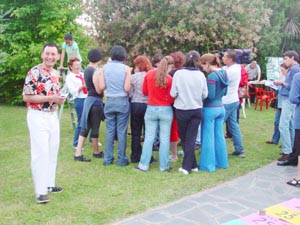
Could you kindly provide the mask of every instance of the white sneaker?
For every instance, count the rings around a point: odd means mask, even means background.
[[[183,150],[179,150],[178,153],[179,156],[184,156],[184,154]]]
[[[179,172],[184,174],[185,175],[189,175],[189,172],[186,170],[180,167],[178,170]]]
[[[191,171],[194,172],[198,172],[199,171],[197,167],[196,168],[192,168]]]

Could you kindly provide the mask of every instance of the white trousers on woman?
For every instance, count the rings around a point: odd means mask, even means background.
[[[59,122],[57,112],[46,112],[30,109],[29,108],[27,115],[27,122],[29,130],[30,135],[31,157],[31,167],[32,173],[35,192],[35,196],[44,195],[48,193],[48,187],[55,187],[55,178],[60,138],[60,133]]]

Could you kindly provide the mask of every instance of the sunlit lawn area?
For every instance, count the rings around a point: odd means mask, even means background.
[[[92,159],[91,163],[74,162],[73,157],[72,141],[73,133],[70,116],[65,108],[61,125],[61,145],[57,173],[57,184],[65,189],[61,194],[50,194],[50,203],[43,205],[36,204],[34,196],[30,165],[29,139],[26,121],[26,108],[0,105],[0,135],[1,139],[0,156],[0,224],[107,224],[160,205],[170,202],[211,187],[260,167],[271,162],[277,158],[280,150],[277,146],[264,144],[272,136],[273,128],[274,109],[257,111],[252,108],[246,108],[247,119],[241,117],[240,122],[246,154],[244,159],[230,157],[230,168],[225,170],[221,169],[213,173],[199,172],[186,176],[177,172],[181,164],[181,156],[179,162],[172,163],[173,171],[161,173],[157,163],[152,164],[148,173],[139,172],[133,169],[134,164],[124,167],[118,167],[114,164],[105,168],[102,164],[102,159],[96,159],[92,157],[92,151],[90,143],[85,144],[84,154]],[[105,145],[105,126],[103,122],[100,129],[100,141]],[[228,153],[233,151],[232,141],[227,140]],[[128,145],[127,152],[130,156],[130,136],[128,136]],[[156,151],[153,157],[158,158]]]

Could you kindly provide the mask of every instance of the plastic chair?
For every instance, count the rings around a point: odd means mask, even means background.
[[[268,91],[264,90],[261,88],[256,88],[255,95],[256,93],[255,102],[255,110],[256,110],[258,103],[260,106],[260,111],[262,111],[263,104],[265,103],[266,107],[267,110],[269,105],[269,104],[271,100],[272,99],[276,96],[275,95],[274,91]]]

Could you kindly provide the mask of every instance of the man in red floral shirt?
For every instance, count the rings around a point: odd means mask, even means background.
[[[23,90],[23,99],[26,104],[28,109],[27,120],[30,135],[31,157],[31,167],[37,203],[45,203],[49,201],[48,196],[48,192],[61,192],[63,188],[55,186],[55,179],[57,160],[60,138],[60,133],[59,122],[57,114],[57,104],[61,104],[65,102],[65,97],[60,96],[60,92],[59,73],[53,68],[59,57],[59,52],[58,48],[55,44],[49,43],[44,45],[41,57],[42,63],[32,68],[27,74]]]

